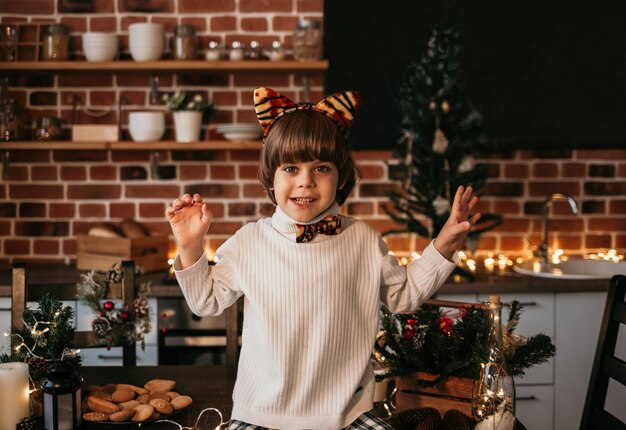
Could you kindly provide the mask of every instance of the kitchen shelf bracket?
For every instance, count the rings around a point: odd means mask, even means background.
[[[150,153],[151,175],[152,179],[159,179],[159,163],[160,155],[159,151],[153,149]]]
[[[10,163],[10,154],[8,150],[5,150],[0,153],[1,160],[2,164],[2,179],[6,180],[10,179],[9,167]]]

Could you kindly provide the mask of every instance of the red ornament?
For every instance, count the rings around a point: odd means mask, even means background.
[[[125,321],[129,319],[130,318],[130,314],[126,311],[122,311],[119,313],[119,317],[123,320]]]
[[[452,319],[445,316],[443,316],[437,319],[437,323],[441,331],[449,337],[453,336],[452,335],[452,330],[454,321]]]
[[[115,306],[114,302],[110,301],[106,301],[103,306],[105,310],[110,311],[114,309],[115,307]]]
[[[415,326],[417,325],[419,321],[416,319],[408,319],[407,322],[408,325],[411,326]]]
[[[163,327],[161,330],[162,333],[167,333],[167,328]]]
[[[407,340],[411,340],[415,337],[416,333],[416,330],[413,328],[408,329],[404,330],[403,335],[404,339]]]

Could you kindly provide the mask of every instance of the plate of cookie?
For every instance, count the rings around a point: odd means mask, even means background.
[[[175,415],[193,403],[192,398],[181,393],[175,391],[176,381],[164,379],[153,379],[146,382],[142,387],[137,385],[122,383],[88,386],[86,395],[83,399],[83,420],[95,423],[110,424],[137,424],[153,422],[160,419],[166,419]]]

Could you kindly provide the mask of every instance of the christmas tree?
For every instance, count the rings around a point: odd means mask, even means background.
[[[409,65],[401,81],[396,102],[402,135],[393,151],[394,160],[389,164],[393,179],[401,181],[401,188],[387,193],[395,209],[384,208],[390,217],[404,228],[387,231],[384,235],[410,232],[428,238],[436,237],[449,216],[452,200],[459,185],[471,186],[478,195],[485,184],[488,172],[488,164],[475,164],[470,154],[478,143],[484,143],[481,115],[471,104],[463,92],[461,70],[459,60],[459,34],[455,29],[436,26],[433,30],[426,49],[420,60]],[[474,237],[500,223],[500,216],[484,213],[481,219],[469,235]]]

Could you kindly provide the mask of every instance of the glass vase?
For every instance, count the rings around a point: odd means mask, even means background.
[[[472,414],[477,423],[474,430],[513,430],[515,426],[515,391],[514,382],[507,365],[502,346],[501,302],[499,296],[489,296],[489,315],[490,329],[488,345],[488,355],[486,361],[482,363],[478,376],[474,381],[472,400]]]

